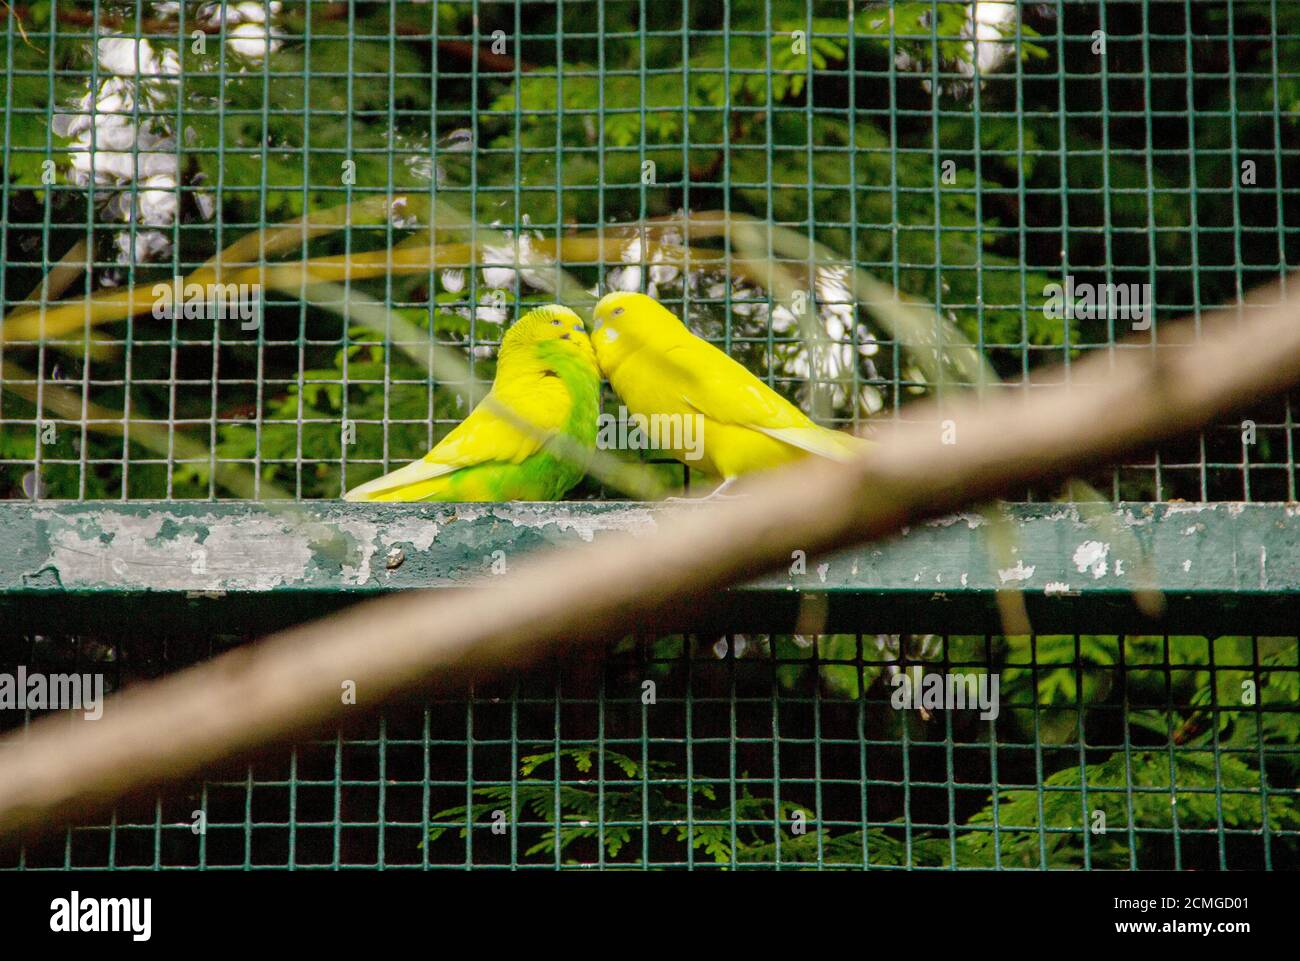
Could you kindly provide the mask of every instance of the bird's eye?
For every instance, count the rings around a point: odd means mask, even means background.
[[[618,316],[624,313],[624,307],[616,307],[612,312],[612,316]]]
[[[556,319],[551,322],[553,326],[561,326],[561,321],[557,319]]]

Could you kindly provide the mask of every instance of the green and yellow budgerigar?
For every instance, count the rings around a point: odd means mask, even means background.
[[[721,477],[725,487],[741,475],[772,468],[812,455],[844,461],[863,454],[872,443],[853,435],[821,427],[730,356],[689,331],[679,318],[646,294],[616,291],[600,299],[593,312],[592,340],[600,368],[633,416],[701,416],[703,440],[695,449],[677,449],[662,444],[677,460]]]
[[[569,439],[568,448],[594,449],[597,430],[600,378],[592,347],[581,318],[569,308],[551,305],[531,310],[505,333],[500,347],[495,378],[487,398],[423,458],[351,490],[344,496],[347,501],[459,501],[558,500],[585,475],[586,464],[556,449],[555,434]],[[535,427],[531,432],[498,413],[498,405]]]

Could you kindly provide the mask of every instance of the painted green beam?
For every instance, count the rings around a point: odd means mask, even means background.
[[[666,510],[662,505],[620,502],[368,505],[320,501],[277,505],[247,502],[0,502],[0,632],[179,630],[258,632],[316,615],[362,598],[408,589],[449,589],[510,568],[527,554],[552,546],[652,534]],[[962,514],[914,526],[891,540],[824,558],[791,559],[791,569],[721,594],[707,607],[683,607],[674,626],[682,630],[793,631],[934,632],[999,632],[996,590],[1021,589],[1034,629],[1041,631],[1093,632],[1298,633],[1300,623],[1300,504],[1121,504],[1091,519],[1069,504],[1016,504],[1004,506],[1005,528],[976,513]],[[1132,600],[1139,550],[1166,598],[1166,615],[1157,622],[1138,612]],[[992,531],[1014,532],[1008,561],[993,563],[988,544]]]

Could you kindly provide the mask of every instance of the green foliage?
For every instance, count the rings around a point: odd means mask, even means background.
[[[522,851],[523,859],[555,859],[567,864],[589,861],[597,844],[615,865],[641,863],[641,848],[652,840],[642,836],[642,826],[672,843],[683,861],[687,846],[716,865],[816,862],[844,865],[862,864],[864,849],[873,865],[906,865],[908,847],[894,829],[871,828],[864,836],[862,831],[833,834],[817,825],[815,813],[801,804],[755,796],[743,785],[733,799],[720,799],[713,784],[697,780],[689,786],[671,763],[656,761],[644,763],[611,750],[592,747],[562,749],[557,757],[581,777],[555,776],[556,752],[545,752],[522,757],[516,781],[474,789],[479,802],[434,812],[428,841],[433,844],[455,829],[463,839],[471,829],[491,829],[504,811],[508,829],[538,834],[540,838]],[[937,858],[942,846],[934,837],[914,840],[911,854]]]
[[[576,783],[568,779],[535,777],[540,770],[556,768],[557,753],[551,752],[528,755],[521,760],[519,782],[475,789],[481,803],[438,811],[432,821],[490,825],[496,811],[505,809],[512,824],[527,812],[537,823],[554,825],[543,830],[539,840],[524,851],[525,856],[545,854],[562,858],[571,847],[586,840],[603,846],[608,857],[615,858],[639,838],[642,817],[658,825],[662,834],[677,837],[720,863],[729,860],[730,850],[718,824],[687,826],[687,819],[718,820],[718,813],[694,804],[717,801],[712,785],[695,783],[686,791],[683,779],[671,777],[672,765],[654,760],[646,764],[608,749],[599,752],[595,747],[564,749],[557,754],[560,761],[568,760],[579,774],[589,776],[597,772],[595,756],[605,765],[599,771],[600,789],[587,777]],[[452,828],[446,823],[431,828],[429,841],[435,841]],[[469,828],[460,828],[462,838]]]
[[[430,138],[412,131],[408,111],[427,114],[431,103],[427,87],[397,79],[423,68],[422,60],[408,43],[392,46],[374,40],[343,46],[349,35],[347,24],[330,22],[313,39],[324,46],[330,36],[338,42],[324,48],[347,54],[353,74],[342,71],[325,72],[307,61],[301,48],[291,47],[275,55],[276,79],[272,83],[256,69],[225,76],[209,68],[187,83],[192,95],[225,104],[223,110],[192,115],[187,122],[204,148],[193,153],[208,182],[230,185],[267,185],[263,216],[269,223],[301,214],[305,208],[321,209],[336,206],[349,196],[344,186],[354,186],[358,193],[369,188],[428,189]],[[344,180],[344,163],[356,165],[351,185]]]
[[[1152,845],[1168,839],[1176,827],[1181,831],[1259,830],[1264,806],[1260,774],[1235,755],[1182,751],[1117,752],[1103,762],[1061,770],[1044,779],[1042,790],[1008,790],[969,820],[959,839],[959,865],[985,867],[1068,867],[1120,868],[1157,866],[1149,860]],[[1285,797],[1268,806],[1267,819],[1272,830],[1295,830],[1300,821],[1293,799]]]
[[[522,850],[522,860],[592,861],[597,844],[612,864],[641,864],[643,850],[654,849],[653,859],[684,858],[686,845],[717,865],[809,863],[827,866],[1031,867],[1120,869],[1163,866],[1163,846],[1179,831],[1188,847],[1207,835],[1217,844],[1218,831],[1257,830],[1265,816],[1271,831],[1294,832],[1300,825],[1300,813],[1291,794],[1281,790],[1265,799],[1260,773],[1235,754],[1200,749],[1117,751],[1102,761],[1061,769],[1045,777],[1042,789],[1007,789],[948,831],[904,829],[903,824],[873,825],[865,831],[822,827],[814,810],[795,802],[755,796],[743,782],[733,798],[718,798],[721,785],[696,778],[691,784],[672,763],[651,760],[648,764],[596,745],[561,750],[562,775],[555,774],[555,752],[524,756],[514,782],[475,788],[476,803],[440,810],[431,816],[430,844],[455,831],[464,839],[469,830],[489,830],[504,816],[506,830],[538,839]],[[643,826],[667,842],[642,834]]]

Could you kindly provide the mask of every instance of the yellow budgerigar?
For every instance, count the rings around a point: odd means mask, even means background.
[[[501,343],[494,382],[487,398],[423,458],[355,488],[343,496],[350,501],[465,501],[558,500],[583,477],[587,465],[573,453],[593,450],[597,434],[600,379],[591,344],[581,318],[569,308],[551,305],[531,310],[507,331]],[[501,408],[535,428],[531,431],[500,412]],[[568,450],[557,450],[556,436],[569,439]]]
[[[861,455],[871,443],[850,434],[821,427],[730,356],[689,331],[679,318],[646,294],[616,291],[603,297],[594,308],[591,337],[600,368],[629,411],[652,427],[654,414],[674,425],[678,418],[689,418],[702,426],[702,442],[688,446],[674,442],[683,431],[661,430],[660,447],[683,463],[722,477],[724,488],[741,475],[775,467],[811,455],[844,461]]]

